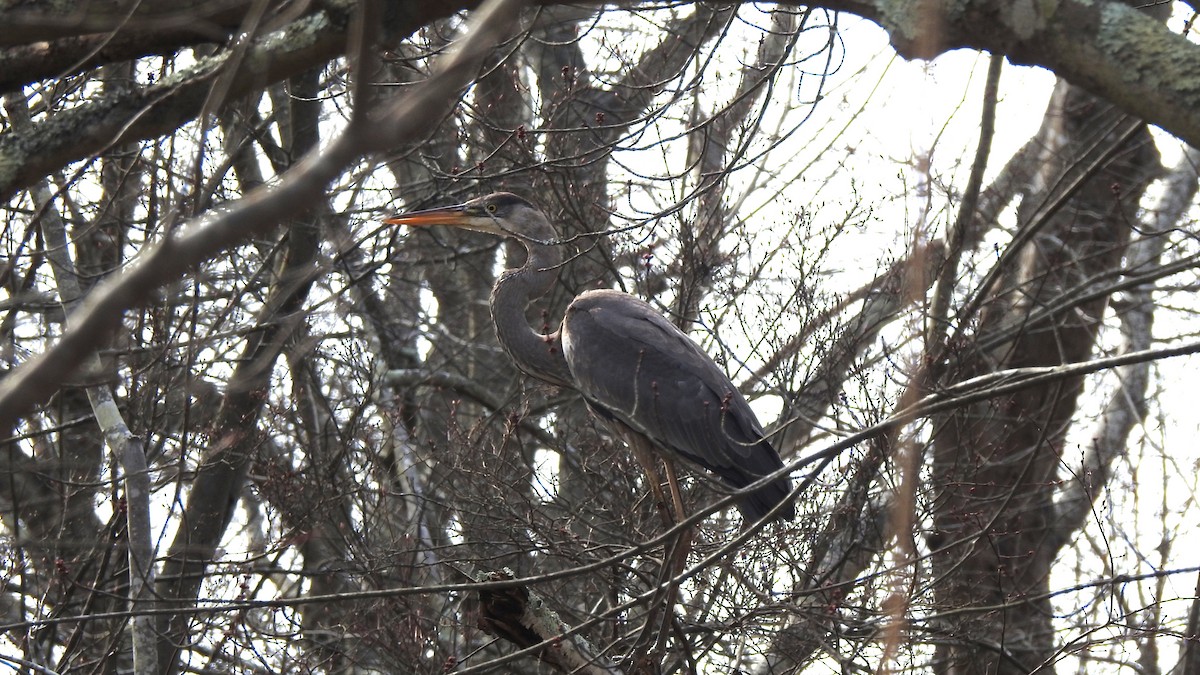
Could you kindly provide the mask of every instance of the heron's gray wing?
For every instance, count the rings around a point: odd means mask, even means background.
[[[564,353],[575,384],[588,401],[602,413],[611,416],[650,439],[655,444],[709,470],[734,487],[742,487],[782,467],[779,456],[763,437],[763,430],[752,410],[724,372],[691,340],[644,301],[616,291],[593,291],[580,295],[569,308],[562,328]],[[741,507],[748,516],[760,517],[790,492],[790,482],[785,477],[751,496]]]

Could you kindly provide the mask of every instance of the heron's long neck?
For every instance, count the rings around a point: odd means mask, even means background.
[[[548,325],[545,333],[534,330],[525,318],[525,309],[531,300],[545,295],[549,291],[558,275],[558,268],[562,260],[557,247],[526,241],[527,259],[523,267],[505,271],[494,286],[492,293],[492,313],[499,342],[521,369],[532,376],[560,386],[571,386],[571,377],[562,353],[558,329],[551,331]]]

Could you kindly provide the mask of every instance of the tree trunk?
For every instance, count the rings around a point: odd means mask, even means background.
[[[934,670],[945,675],[998,675],[1054,672],[1056,648],[1050,587],[1056,529],[1054,496],[1067,432],[1074,417],[1083,379],[1075,377],[971,405],[938,420],[934,441],[933,484],[942,487],[930,496],[935,530],[928,543],[934,551],[935,613],[946,612],[949,618],[934,623],[945,639],[938,642]],[[1077,88],[1061,83],[1046,115],[1060,121],[1043,136],[1043,170],[1024,197],[1018,215],[1022,233],[1031,237],[1005,261],[981,314],[971,349],[952,353],[946,384],[1008,368],[1058,365],[1086,360],[1092,353],[1109,298],[1105,294],[1067,308],[1054,308],[1064,298],[1086,291],[1105,274],[1119,269],[1142,192],[1159,170],[1158,156],[1145,125],[1137,125],[1116,109]],[[1075,180],[1079,189],[1065,192]]]

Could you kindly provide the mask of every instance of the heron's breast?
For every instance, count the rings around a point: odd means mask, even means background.
[[[579,345],[576,339],[575,332],[578,326],[574,320],[579,318],[581,314],[587,311],[579,307],[579,302],[583,295],[576,298],[566,309],[560,329],[560,342],[564,357],[569,365],[578,354]]]
[[[567,329],[564,321],[563,327],[560,332],[560,344],[564,357],[569,364],[574,354],[570,331]]]

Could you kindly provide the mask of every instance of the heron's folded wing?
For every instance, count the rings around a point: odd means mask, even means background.
[[[777,454],[763,438],[763,431],[751,408],[722,370],[688,337],[645,302],[628,295],[610,291],[594,291],[580,296],[572,305],[564,322],[564,350],[570,370],[579,390],[593,404],[666,449],[676,452],[740,486],[783,466]]]

